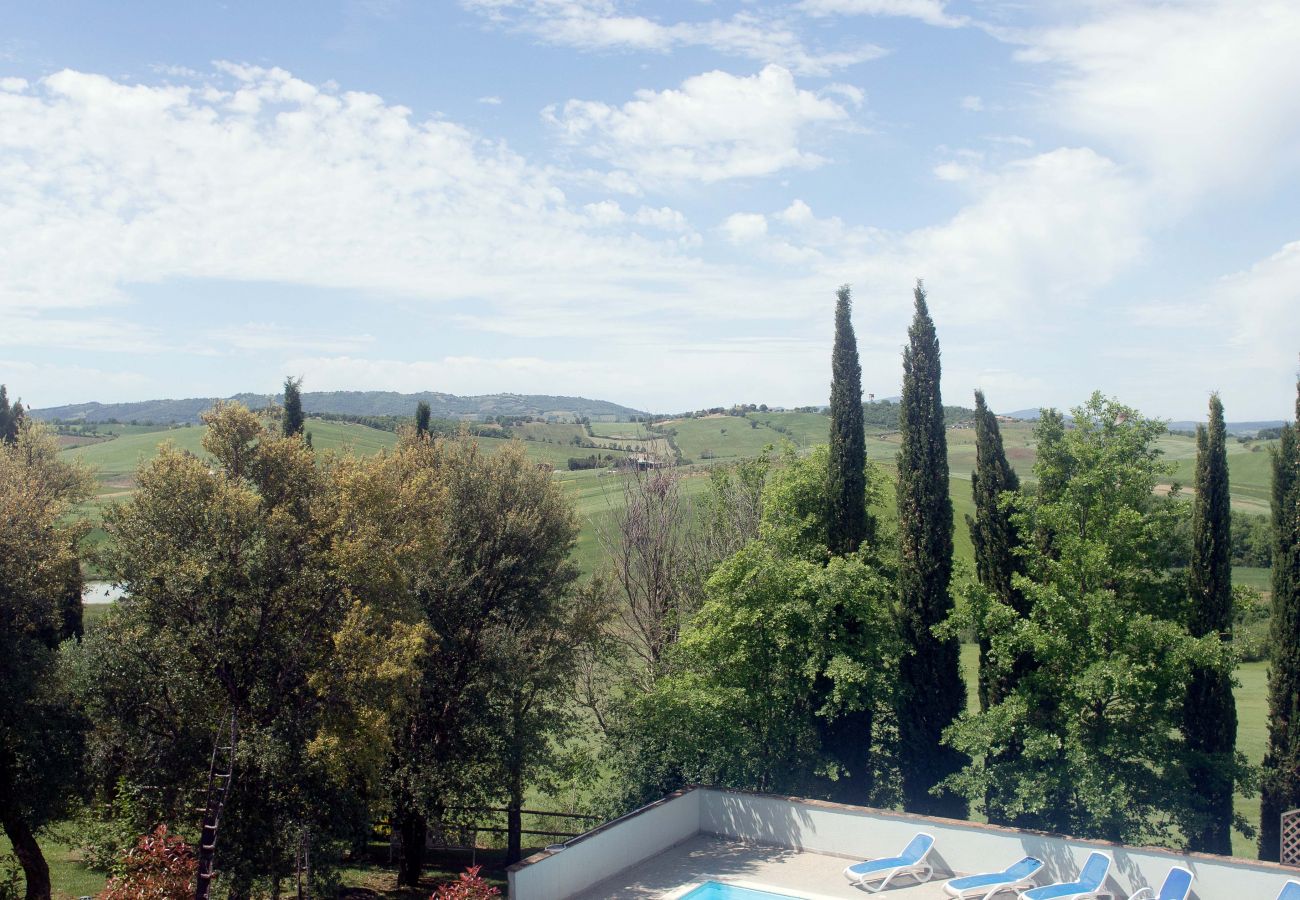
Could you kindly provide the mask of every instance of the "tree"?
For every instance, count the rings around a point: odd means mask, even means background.
[[[1190,630],[1192,636],[1231,640],[1233,620],[1233,596],[1231,580],[1231,518],[1223,407],[1217,393],[1210,397],[1208,426],[1198,426],[1192,525],[1192,554],[1189,572]],[[1193,795],[1203,801],[1196,815],[1183,825],[1190,850],[1231,855],[1234,784],[1232,778],[1236,742],[1237,716],[1230,672],[1212,668],[1194,668],[1184,704],[1183,730],[1188,754],[1188,781],[1197,788]]]
[[[6,385],[0,384],[0,441],[10,444],[16,443],[22,424],[26,417],[25,410],[20,400],[15,400],[11,406],[8,400]]]
[[[301,390],[302,378],[295,379],[287,376],[284,385],[284,405],[282,425],[282,432],[285,437],[303,434],[305,421],[305,417],[302,405]]]
[[[1004,614],[985,618],[994,678],[1007,674],[1025,656],[1031,663],[1000,700],[979,713],[968,713],[949,729],[945,738],[972,761],[947,782],[994,820],[1022,827],[1129,843],[1173,843],[1196,801],[1181,762],[1186,756],[1180,732],[1187,685],[1194,667],[1229,674],[1235,664],[1230,650],[1217,636],[1195,638],[1186,625],[1186,580],[1174,562],[1183,551],[1184,503],[1153,491],[1172,468],[1162,461],[1158,442],[1165,425],[1098,393],[1073,412],[1073,427],[1064,431],[1060,414],[1044,417],[1037,427],[1039,492],[1019,494],[1012,517],[1023,549],[1024,574],[1012,578],[1027,603],[1028,615]],[[958,610],[953,628],[971,627],[970,610]]]
[[[426,402],[422,400],[417,403],[416,420],[416,431],[417,435],[426,436],[429,434],[431,411],[430,405]]]
[[[1014,576],[1023,571],[1018,551],[1020,543],[1011,519],[1010,495],[1019,490],[1019,478],[1008,463],[996,417],[987,406],[983,392],[975,390],[976,468],[970,476],[976,516],[967,518],[974,550],[977,579],[987,596],[971,601],[998,604],[1022,616],[1028,611],[1023,597],[1014,585]],[[980,628],[979,702],[982,710],[1000,701],[1006,692],[1008,685],[992,677],[993,665],[990,659],[990,644],[984,629]],[[1023,673],[1023,664],[1012,666],[1011,674],[1013,678]]]
[[[837,292],[830,406],[830,448],[828,508],[829,549],[834,555],[854,553],[861,544],[869,539],[871,524],[865,503],[865,443],[862,402],[861,371],[851,316],[850,286],[845,284]]]
[[[193,790],[205,783],[218,718],[234,714],[239,724],[234,786],[220,822],[220,868],[233,896],[248,896],[259,883],[271,891],[293,868],[300,834],[312,832],[314,869],[322,877],[368,822],[369,804],[379,793],[376,756],[388,759],[387,723],[410,692],[412,645],[423,647],[385,607],[382,578],[362,579],[381,564],[351,556],[358,537],[339,521],[352,504],[334,467],[319,465],[302,440],[273,434],[244,406],[222,403],[205,415],[207,460],[166,446],[138,473],[136,494],[104,516],[111,539],[103,559],[112,578],[126,587],[128,596],[69,662],[79,679],[83,704],[94,723],[95,759],[105,761],[100,782],[151,785],[150,801],[159,820],[193,820]],[[357,525],[373,531],[389,524],[369,521]]]
[[[507,776],[521,778],[537,758],[502,746],[504,735],[514,734],[518,741],[542,741],[537,722],[546,720],[544,698],[563,667],[549,667],[542,656],[559,651],[547,633],[568,620],[561,607],[577,573],[568,557],[578,530],[562,488],[528,459],[519,441],[487,456],[464,434],[457,441],[411,442],[407,449],[418,469],[431,473],[429,528],[419,551],[410,558],[413,595],[431,635],[430,652],[423,655],[418,697],[399,733],[390,776],[395,821],[402,837],[401,884],[418,884],[429,821],[439,821],[448,806],[482,806],[491,798],[522,802],[521,792],[512,791]]]
[[[613,634],[623,649],[620,657],[629,666],[624,676],[644,690],[666,671],[668,650],[675,644],[682,624],[698,603],[702,586],[696,557],[698,546],[689,510],[680,493],[680,475],[671,468],[631,471],[623,481],[624,506],[615,512],[613,526],[599,535],[611,569],[608,579],[616,595],[616,614],[621,626]]]
[[[938,338],[927,308],[924,288],[919,281],[915,290],[915,312],[903,358],[904,378],[899,415],[900,445],[898,457],[899,564],[898,585],[902,634],[908,651],[901,660],[898,720],[904,803],[909,811],[960,818],[966,816],[966,803],[956,795],[935,796],[931,791],[962,766],[962,758],[951,746],[940,743],[943,732],[957,717],[965,706],[965,690],[960,671],[959,646],[956,636],[939,637],[934,630],[947,619],[954,605],[950,592],[953,549],[953,512],[950,498],[945,425],[940,390],[940,358]]]
[[[1275,537],[1272,576],[1273,606],[1269,679],[1269,742],[1263,765],[1259,858],[1278,861],[1280,850],[1280,814],[1300,805],[1300,382],[1297,386],[1297,421],[1283,428],[1272,459],[1272,512]]]
[[[78,791],[83,726],[69,700],[57,664],[59,643],[73,635],[66,609],[71,594],[80,604],[80,574],[76,549],[86,526],[64,524],[72,505],[90,495],[93,482],[86,470],[60,460],[55,439],[38,424],[21,421],[13,442],[0,441],[0,821],[24,872],[27,900],[49,900],[51,889],[48,867],[35,837],[41,828],[64,815]]]
[[[668,653],[666,671],[647,691],[632,696],[619,711],[612,733],[622,808],[634,806],[691,782],[815,796],[843,795],[847,781],[861,802],[887,802],[890,798],[873,793],[876,774],[888,764],[871,726],[891,702],[899,648],[891,622],[892,574],[867,552],[832,558],[825,543],[828,451],[822,446],[803,459],[791,451],[770,475],[764,493],[762,535],[719,564],[706,584],[704,600]],[[849,718],[866,725],[848,757],[826,737],[825,722]]]

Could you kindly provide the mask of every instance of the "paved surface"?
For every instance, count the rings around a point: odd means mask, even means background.
[[[721,881],[755,889],[772,891],[807,900],[833,900],[874,897],[891,900],[946,900],[941,886],[946,877],[938,874],[930,883],[918,885],[912,878],[900,877],[883,892],[876,894],[851,886],[842,873],[851,860],[815,853],[744,844],[704,835],[696,836],[578,895],[574,900],[601,900],[605,898],[653,898],[671,900],[703,881]],[[1003,894],[999,897],[1009,900],[1015,895]]]

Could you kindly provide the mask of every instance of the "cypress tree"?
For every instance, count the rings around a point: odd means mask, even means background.
[[[983,391],[975,390],[976,467],[971,476],[975,515],[967,519],[973,545],[978,580],[997,601],[1024,616],[1028,611],[1024,598],[1013,584],[1013,575],[1024,570],[1016,550],[1021,543],[1008,511],[998,504],[1004,492],[1019,490],[1019,478],[1008,462],[996,416],[988,409]],[[979,698],[981,709],[986,710],[1004,698],[1011,685],[1006,679],[995,679],[990,675],[988,634],[980,634]],[[1017,665],[1015,675],[1020,675],[1023,667]]]
[[[830,407],[830,435],[828,541],[831,554],[838,555],[854,553],[868,537],[870,526],[866,506],[865,445],[860,365],[851,317],[852,304],[849,285],[845,284],[837,290]]]
[[[427,436],[429,432],[431,413],[430,405],[424,401],[419,401],[417,405],[416,418],[416,431],[418,436]]]
[[[1226,454],[1223,406],[1217,394],[1210,398],[1208,427],[1198,426],[1193,515],[1193,541],[1189,580],[1191,611],[1189,626],[1194,637],[1218,635],[1223,641],[1231,637],[1232,609],[1229,477]],[[1233,775],[1237,722],[1230,672],[1198,668],[1193,671],[1184,705],[1183,731],[1189,756],[1188,774],[1200,803],[1197,821],[1188,824],[1185,829],[1189,850],[1231,855],[1234,782]]]
[[[1297,422],[1282,428],[1280,443],[1272,457],[1272,511],[1275,542],[1272,575],[1271,653],[1269,675],[1269,741],[1262,772],[1259,858],[1278,861],[1280,848],[1280,814],[1300,806],[1300,382],[1297,386]]]
[[[9,442],[10,418],[11,414],[8,399],[7,388],[4,384],[0,384],[0,440]]]
[[[286,436],[301,435],[304,430],[305,418],[303,410],[300,391],[302,379],[298,378],[287,377],[284,386],[283,434]]]
[[[832,555],[852,554],[871,539],[872,523],[866,507],[865,444],[860,365],[851,317],[852,300],[848,284],[838,288],[835,318],[835,334],[832,361],[830,448],[828,470],[827,536]],[[874,778],[872,758],[874,711],[869,708],[818,718],[819,737],[823,750],[841,765],[841,775],[829,785],[832,798],[843,803],[869,804],[873,800]],[[828,701],[836,685],[823,674],[812,687],[817,707]],[[848,634],[858,634],[861,626],[838,610],[836,618],[841,619]]]
[[[928,310],[923,286],[919,280],[915,292],[915,312],[904,354],[904,378],[900,408],[900,450],[898,456],[899,570],[898,576],[901,624],[906,651],[900,664],[899,749],[905,810],[919,813],[960,818],[967,816],[967,801],[952,794],[933,796],[930,789],[962,767],[963,756],[941,742],[942,733],[964,709],[965,689],[960,670],[958,640],[937,637],[932,629],[947,619],[954,604],[950,592],[953,550],[953,512],[950,498],[944,414],[940,391],[940,347]]]

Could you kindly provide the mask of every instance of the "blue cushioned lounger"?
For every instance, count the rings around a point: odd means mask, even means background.
[[[1032,887],[1034,876],[1043,865],[1042,861],[1033,857],[1025,857],[1011,866],[999,872],[965,876],[951,879],[944,884],[944,889],[950,896],[964,900],[987,900],[1002,891],[1018,891]]]
[[[920,882],[928,881],[933,873],[933,867],[924,861],[934,843],[934,837],[926,833],[917,833],[899,856],[866,861],[845,867],[844,874],[853,883],[873,892],[881,891],[896,875],[910,875]],[[878,880],[879,884],[870,884]]]
[[[1021,900],[1090,900],[1107,894],[1101,890],[1108,874],[1111,863],[1110,857],[1103,853],[1094,852],[1089,855],[1077,880],[1073,882],[1065,882],[1023,890],[1020,895]]]
[[[1129,900],[1187,900],[1193,879],[1193,875],[1188,869],[1178,866],[1173,866],[1169,871],[1158,893],[1154,893],[1150,887],[1142,888],[1130,896]]]
[[[1287,882],[1283,887],[1282,891],[1278,895],[1277,900],[1300,900],[1300,881],[1296,881],[1292,880]]]

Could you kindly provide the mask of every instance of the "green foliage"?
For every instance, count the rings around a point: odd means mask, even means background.
[[[1008,463],[996,417],[987,407],[983,393],[977,390],[975,394],[976,408],[976,467],[971,476],[975,515],[966,517],[975,554],[975,567],[979,585],[990,594],[988,600],[1023,615],[1026,610],[1024,599],[1014,585],[1014,576],[1023,571],[1018,551],[1020,543],[1012,521],[1008,494],[1019,490],[1019,478]],[[988,660],[990,643],[979,623],[980,641],[979,699],[982,710],[999,701],[1009,688],[1009,682],[992,677],[993,667]],[[1012,680],[1021,674],[1025,666],[1013,666],[1009,675]]]
[[[112,878],[97,900],[184,900],[193,894],[198,861],[191,847],[179,837],[169,836],[167,826],[160,824],[151,832],[140,836],[133,847],[125,853],[120,873]]]
[[[34,837],[39,829],[65,815],[78,791],[84,723],[70,704],[65,682],[57,667],[59,644],[80,631],[80,573],[76,546],[86,527],[65,524],[70,507],[90,493],[91,479],[87,471],[60,458],[54,437],[38,423],[20,420],[13,442],[0,440],[0,821],[23,867],[29,897],[49,896],[49,870]]]
[[[800,792],[812,796],[842,796],[851,788],[858,802],[887,802],[889,747],[879,740],[887,732],[899,649],[892,622],[892,576],[869,547],[851,556],[832,557],[825,542],[828,450],[823,446],[804,458],[788,450],[779,465],[764,473],[759,536],[720,563],[706,583],[704,599],[669,654],[665,671],[645,692],[633,693],[616,709],[611,738],[623,809],[690,782],[710,782],[751,789]],[[839,736],[827,723],[854,722],[852,754],[827,736]],[[758,483],[758,471],[733,473],[733,478]]]
[[[837,292],[830,406],[830,439],[827,524],[828,545],[832,554],[841,555],[855,552],[859,546],[870,539],[871,524],[865,503],[865,441],[862,404],[861,371],[851,316],[850,287],[844,284]]]
[[[305,419],[302,403],[301,390],[302,378],[287,377],[284,384],[284,401],[282,423],[282,434],[287,437],[303,434]]]
[[[429,404],[422,400],[417,403],[416,420],[416,433],[419,435],[427,435],[430,431],[431,410]]]
[[[1185,701],[1183,730],[1186,743],[1188,779],[1197,789],[1191,798],[1196,808],[1182,826],[1190,850],[1230,855],[1233,814],[1233,761],[1236,745],[1237,715],[1229,669],[1193,667]],[[1210,400],[1208,427],[1197,427],[1196,491],[1192,509],[1192,549],[1189,573],[1190,631],[1193,637],[1230,640],[1233,623],[1233,596],[1231,580],[1231,520],[1223,406],[1216,393]]]
[[[955,636],[939,636],[934,629],[947,619],[954,605],[950,592],[953,561],[953,509],[949,494],[946,431],[940,392],[940,347],[920,282],[915,289],[915,311],[904,353],[904,378],[900,417],[900,448],[898,454],[899,575],[898,588],[902,634],[908,651],[901,660],[898,722],[905,809],[910,811],[962,818],[967,809],[961,797],[934,792],[939,784],[962,765],[960,755],[940,741],[944,730],[963,710],[965,697],[960,674],[959,645]]]
[[[877,569],[858,556],[833,558],[828,564],[786,556],[764,541],[756,541],[722,564],[707,583],[705,601],[674,650],[671,671],[629,705],[615,759],[623,768],[629,806],[690,782],[817,796],[829,794],[836,779],[848,773],[819,741],[819,720],[887,706],[897,648],[888,619],[891,584]],[[820,678],[832,685],[821,704],[813,703]]]
[[[967,714],[947,732],[946,739],[972,761],[947,782],[993,819],[1020,826],[1131,843],[1176,843],[1179,825],[1196,817],[1180,731],[1187,684],[1194,666],[1216,673],[1230,673],[1235,662],[1229,647],[1216,636],[1197,639],[1187,631],[1184,581],[1173,565],[1182,503],[1152,492],[1169,467],[1161,462],[1157,441],[1165,426],[1096,393],[1074,413],[1074,427],[1066,432],[1059,414],[1045,415],[1039,424],[1038,494],[1017,496],[1013,518],[1023,545],[1025,574],[1014,579],[1029,608],[1026,617],[999,603],[956,614],[952,623],[959,628],[981,622],[990,642],[989,661],[1005,673],[1026,655],[1033,664],[1002,700],[980,713]],[[1233,760],[1234,777],[1249,782],[1237,759]]]
[[[1272,509],[1275,538],[1273,557],[1273,610],[1269,680],[1269,742],[1264,764],[1261,798],[1260,859],[1277,860],[1280,848],[1279,817],[1282,812],[1300,806],[1300,384],[1297,384],[1297,421],[1282,430],[1280,441],[1273,454]]]
[[[0,442],[11,444],[16,443],[26,414],[21,400],[15,400],[11,407],[8,400],[6,385],[0,384]]]
[[[135,496],[105,514],[112,540],[103,558],[112,577],[126,588],[130,597],[67,660],[94,726],[93,747],[100,783],[150,785],[155,820],[193,821],[193,790],[204,784],[217,718],[233,708],[240,723],[234,791],[222,819],[220,868],[232,892],[244,891],[290,870],[300,830],[312,829],[316,870],[326,874],[342,849],[365,832],[367,806],[379,788],[373,756],[386,757],[389,718],[404,699],[402,661],[411,657],[411,643],[375,573],[387,556],[367,557],[365,567],[347,553],[358,541],[356,528],[378,529],[373,521],[339,522],[355,506],[339,469],[319,465],[303,440],[273,434],[243,406],[220,404],[207,418],[203,442],[208,461],[166,446],[140,471]],[[358,644],[372,659],[355,666]]]

